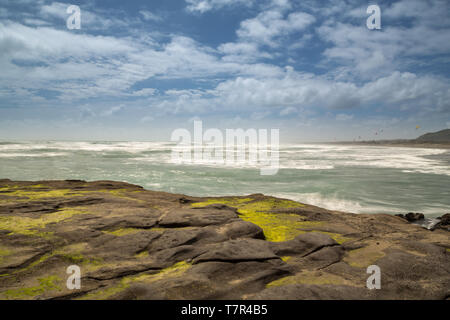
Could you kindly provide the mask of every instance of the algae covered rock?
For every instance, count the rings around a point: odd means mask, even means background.
[[[239,197],[204,198],[150,191],[131,184],[108,181],[87,182],[79,180],[27,182],[0,180],[0,299],[303,299],[444,299],[450,295],[450,244],[448,232],[441,229],[430,231],[393,216],[359,214],[331,211],[293,201],[256,194]],[[367,268],[376,264],[381,270],[381,288],[376,291],[366,288]],[[68,266],[78,266],[81,273],[80,288],[71,288],[68,284]],[[447,220],[442,219],[443,227]]]

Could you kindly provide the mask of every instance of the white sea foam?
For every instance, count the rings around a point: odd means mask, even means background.
[[[449,151],[442,149],[381,147],[324,145],[296,145],[292,146],[284,146],[285,150],[281,149],[281,167],[293,169],[331,169],[339,166],[344,167],[361,167],[390,168],[406,170],[413,172],[450,175],[450,167],[447,163],[437,159],[428,158],[426,157],[443,154]],[[315,162],[314,166],[309,166],[307,161]]]
[[[12,144],[0,145],[0,152],[11,151],[25,151],[44,149],[53,149],[77,151],[106,152],[121,151],[131,153],[136,153],[148,151],[166,150],[170,151],[171,145],[170,143],[162,142],[62,142],[57,141],[53,142],[34,143],[28,142]]]
[[[180,165],[172,163],[171,154],[174,143],[156,142],[68,142],[49,141],[45,142],[27,142],[0,144],[0,178],[10,178],[14,180],[81,178],[87,180],[121,180],[141,185],[147,188],[179,193],[202,195],[232,195],[259,192],[292,199],[330,209],[362,213],[405,213],[412,210],[426,214],[441,214],[449,211],[448,181],[450,173],[448,150],[434,149],[310,144],[284,145],[280,148],[280,168],[285,171],[266,180],[258,175],[259,165],[246,161],[218,164],[205,161],[195,162],[190,165]],[[364,182],[353,170],[360,172],[364,170]],[[335,190],[341,190],[345,193],[329,194]],[[370,185],[372,177],[376,184]],[[35,161],[32,167],[28,160]]]
[[[40,158],[51,157],[60,157],[67,156],[67,153],[59,152],[43,152],[39,153],[0,153],[0,158],[12,158],[23,157],[21,158],[28,157],[36,157]]]
[[[450,175],[450,165],[440,160],[427,157],[445,153],[448,150],[438,149],[391,147],[335,145],[315,144],[297,144],[293,145],[282,145],[280,149],[280,169],[312,170],[330,170],[340,167],[365,167],[398,169],[405,173],[417,173]],[[112,152],[120,152],[137,156],[130,158],[130,160],[158,163],[172,163],[170,155],[173,143],[165,142],[69,142],[50,141],[46,142],[25,142],[0,145],[0,157],[4,158],[25,157],[52,157],[69,155],[65,152],[72,151],[81,151],[106,154]],[[194,162],[193,165],[213,167],[234,168],[256,168],[259,166],[251,164],[247,161],[219,164],[209,161]],[[186,146],[189,151],[194,149],[190,146]]]
[[[331,210],[343,211],[357,213],[363,213],[366,208],[356,201],[341,199],[336,196],[324,196],[319,193],[276,193],[272,196],[290,199],[296,201],[307,204],[312,205]]]

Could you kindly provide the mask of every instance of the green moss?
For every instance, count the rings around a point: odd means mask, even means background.
[[[103,259],[95,257],[87,257],[80,252],[85,249],[86,243],[80,243],[72,245],[66,246],[45,254],[41,256],[41,257],[24,268],[15,270],[10,274],[3,276],[7,277],[26,272],[40,265],[49,259],[53,257],[59,257],[66,260],[71,263],[80,264],[89,267],[97,267],[103,264]]]
[[[193,202],[192,207],[203,207],[214,204],[222,204],[227,205],[232,207],[236,207],[245,203],[247,203],[255,200],[251,198],[219,198],[217,199],[208,199],[207,201],[194,203]]]
[[[369,244],[368,246],[361,248],[352,250],[347,252],[343,260],[351,266],[359,268],[366,268],[375,263],[379,259],[385,256],[384,250],[385,246]]]
[[[49,198],[56,198],[77,197],[84,196],[88,194],[99,193],[106,193],[118,197],[140,202],[145,202],[141,200],[129,196],[143,191],[141,190],[115,189],[110,190],[106,189],[100,190],[83,190],[61,189],[52,189],[42,185],[33,185],[31,186],[11,186],[0,188],[0,194],[7,197],[7,199],[0,200],[1,203],[37,201]]]
[[[146,274],[124,277],[119,282],[112,286],[108,288],[100,290],[95,291],[84,296],[79,299],[86,300],[104,300],[109,298],[121,292],[129,287],[133,283],[140,283],[138,282],[150,283],[169,278],[173,278],[181,276],[190,266],[190,264],[184,261],[177,263],[170,267],[153,274]]]
[[[136,258],[145,258],[149,256],[149,255],[148,251],[144,251],[140,253],[135,255]]]
[[[2,263],[5,257],[6,257],[12,254],[12,252],[8,249],[4,247],[1,247],[0,245],[0,263]]]
[[[48,198],[59,198],[66,197],[83,196],[83,192],[76,192],[70,189],[65,189],[43,190],[33,190],[9,188],[2,188],[0,190],[3,196],[19,198],[20,199],[13,199],[14,202],[31,201],[35,201],[42,200]],[[27,186],[23,188],[28,188]]]
[[[282,256],[281,259],[285,262],[286,262],[292,258],[292,256]]]
[[[85,256],[82,252],[88,247],[87,243],[78,243],[71,245],[65,246],[53,251],[52,254],[54,256],[58,256],[73,263],[87,265],[102,265],[103,259],[92,257]]]
[[[43,232],[39,229],[44,229],[48,224],[53,223],[57,223],[70,218],[76,215],[81,214],[85,214],[89,212],[79,209],[64,209],[57,212],[43,215],[38,218],[34,218],[14,216],[8,216],[0,217],[0,230],[8,230],[12,232],[9,234],[16,234],[31,235],[45,237],[51,237],[53,233],[47,232]]]
[[[304,205],[295,201],[272,198],[265,198],[262,200],[257,200],[249,198],[220,198],[218,199],[210,199],[206,201],[192,204],[193,207],[203,207],[215,203],[228,205],[237,208],[240,215],[241,219],[251,222],[259,226],[263,229],[265,236],[268,241],[278,242],[291,240],[300,234],[304,233],[315,227],[322,225],[323,223],[319,221],[305,221],[304,218],[296,214],[282,213],[272,212],[273,210],[291,208],[303,207]]]
[[[121,228],[123,229],[119,229],[112,231],[103,231],[104,233],[111,234],[117,236],[123,236],[131,234],[134,234],[143,231],[143,229],[133,228]]]
[[[3,293],[7,299],[28,299],[33,298],[39,295],[41,295],[49,291],[57,290],[61,290],[61,287],[57,283],[61,281],[60,277],[54,276],[47,277],[38,279],[39,284],[37,286],[25,288],[13,289],[8,290]]]
[[[284,277],[277,280],[271,282],[266,285],[267,288],[283,286],[288,285],[302,284],[315,285],[344,285],[348,284],[347,280],[339,276],[324,272],[306,271],[301,273],[291,276]]]

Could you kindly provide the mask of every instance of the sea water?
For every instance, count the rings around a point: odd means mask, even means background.
[[[171,154],[174,143],[158,142],[103,142],[23,141],[19,142],[0,142],[0,177],[15,180],[31,180],[78,179],[90,181],[99,180],[116,180],[140,185],[147,189],[198,196],[244,195],[258,193],[291,199],[329,209],[360,213],[385,213],[392,214],[412,212],[421,212],[431,217],[439,216],[450,211],[450,150],[440,149],[326,144],[288,144],[280,146],[280,170],[274,176],[261,176],[259,168],[245,163],[218,165],[195,163],[187,165],[173,164]]]

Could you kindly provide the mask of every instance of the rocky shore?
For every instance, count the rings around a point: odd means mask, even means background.
[[[24,182],[0,180],[0,299],[448,299],[450,295],[450,236],[445,228],[427,230],[400,217],[381,214],[354,214],[328,210],[292,201],[257,194],[239,197],[201,198],[145,190],[141,187],[119,182],[50,181]],[[367,269],[371,265],[378,265],[381,271],[381,289],[370,290],[366,287]],[[81,268],[81,289],[67,289],[67,266],[76,265]]]

